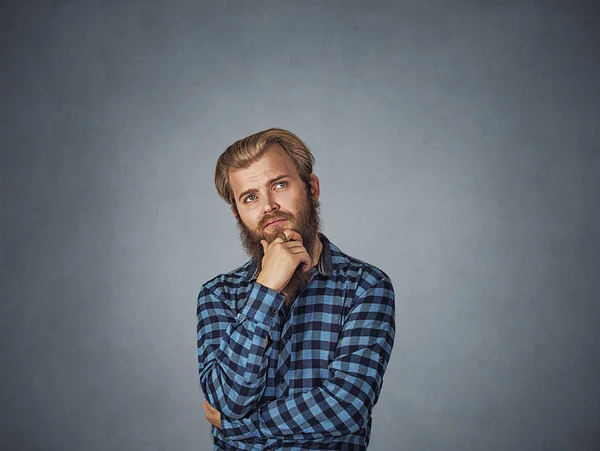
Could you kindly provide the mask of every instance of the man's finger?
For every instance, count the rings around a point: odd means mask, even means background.
[[[208,412],[214,414],[218,412],[215,408],[211,406],[209,402],[206,399],[204,402],[204,406],[207,411]]]
[[[307,252],[305,259],[304,257],[303,262],[303,271],[306,271],[311,267],[312,261],[310,257]]]
[[[312,260],[305,248],[299,249],[301,250],[296,249],[295,255],[299,257],[300,261],[298,262],[302,264],[302,271],[306,271],[311,267],[312,261]]]
[[[213,408],[207,400],[205,400],[203,404],[203,405],[206,415],[214,415],[216,411],[217,410]]]
[[[220,412],[210,405],[210,404],[206,399],[203,404],[203,407],[205,411],[205,416],[208,422],[217,428],[221,429],[221,416]]]
[[[297,231],[290,229],[286,229],[282,232],[286,235],[288,241],[298,241],[302,243],[303,241],[302,237]]]
[[[301,242],[297,241],[288,241],[280,244],[287,249],[292,250],[306,250]]]

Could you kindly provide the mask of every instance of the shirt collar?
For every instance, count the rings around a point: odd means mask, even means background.
[[[332,262],[331,248],[331,244],[325,235],[318,233],[319,237],[322,243],[322,250],[317,265],[315,266],[318,272],[323,275],[328,276],[332,275],[333,271]],[[258,277],[261,268],[252,260],[248,269],[248,274],[252,274],[249,280],[253,280]]]

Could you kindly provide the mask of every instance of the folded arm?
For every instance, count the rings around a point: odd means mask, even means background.
[[[269,352],[266,348],[266,342],[269,331],[278,321],[278,311],[284,299],[282,295],[255,282],[243,307],[237,314],[218,287],[203,287],[198,297],[197,320],[197,338],[200,381],[206,400],[221,413],[231,419],[242,418],[250,413],[264,392],[265,388]]]
[[[390,280],[386,276],[363,291],[355,301],[342,329],[333,361],[329,365],[329,378],[320,386],[308,391],[295,393],[287,397],[274,400],[253,410],[244,418],[232,418],[223,412],[221,419],[223,435],[231,440],[241,440],[253,438],[277,438],[287,440],[315,440],[355,433],[363,428],[380,393],[383,377],[392,349],[395,331],[394,312],[394,293]]]

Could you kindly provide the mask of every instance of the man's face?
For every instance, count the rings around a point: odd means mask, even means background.
[[[311,175],[312,196],[308,195],[305,184],[301,179],[294,164],[283,150],[275,146],[270,149],[257,161],[246,168],[229,171],[229,180],[234,194],[239,215],[233,211],[237,218],[243,246],[248,254],[255,259],[262,259],[262,246],[259,241],[265,238],[269,243],[282,231],[289,228],[299,232],[303,238],[304,244],[310,254],[318,232],[318,208],[319,182],[315,174]]]

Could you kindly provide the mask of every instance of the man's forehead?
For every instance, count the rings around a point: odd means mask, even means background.
[[[266,151],[261,158],[247,167],[239,169],[230,169],[229,174],[230,184],[235,192],[244,189],[243,185],[250,184],[259,184],[266,181],[283,174],[293,176],[298,176],[297,168],[285,151],[278,146],[273,146]]]

